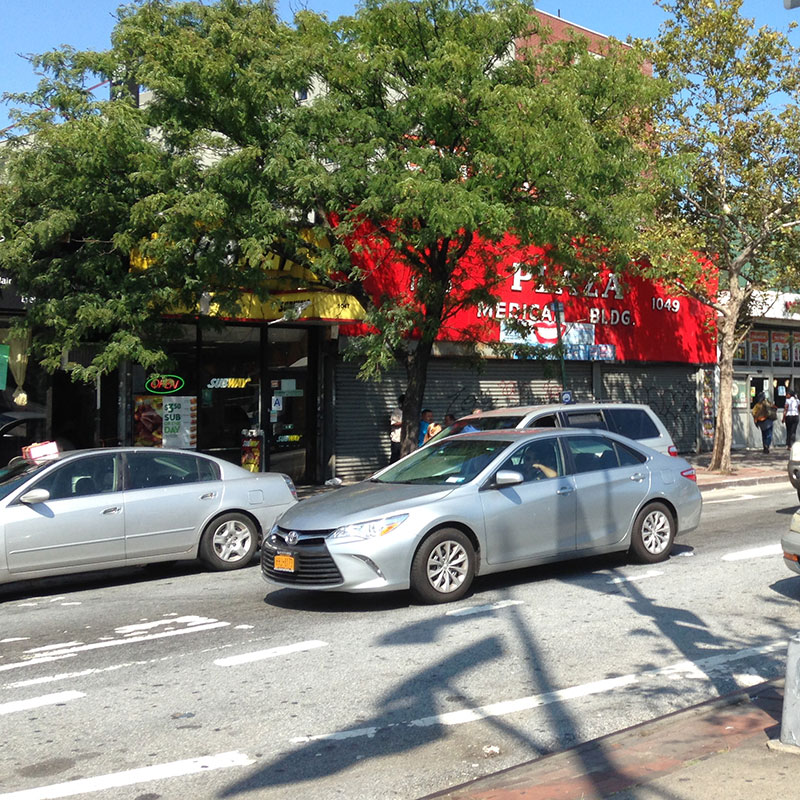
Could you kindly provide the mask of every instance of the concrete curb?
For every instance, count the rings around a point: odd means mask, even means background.
[[[701,492],[710,490],[740,486],[747,486],[776,483],[787,483],[790,487],[788,476],[784,474],[778,475],[767,475],[747,477],[716,478],[709,482],[701,481],[697,481]]]

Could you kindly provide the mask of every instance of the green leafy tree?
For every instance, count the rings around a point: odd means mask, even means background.
[[[267,295],[277,276],[350,292],[362,301],[372,334],[360,339],[361,375],[375,378],[394,360],[404,365],[408,379],[403,430],[404,451],[413,448],[429,362],[435,338],[458,310],[494,301],[500,254],[510,233],[521,244],[546,244],[556,278],[578,280],[604,263],[615,268],[626,264],[639,223],[652,212],[653,195],[643,190],[643,177],[653,173],[652,150],[642,146],[660,85],[645,75],[640,53],[610,41],[601,59],[591,56],[580,37],[553,43],[536,23],[529,0],[505,0],[483,4],[469,0],[372,0],[339,21],[302,11],[291,27],[277,22],[271,2],[224,0],[212,4],[150,0],[121,9],[108,53],[51,53],[42,64],[55,73],[29,100],[43,108],[21,120],[34,135],[9,159],[0,215],[6,240],[0,263],[20,278],[21,288],[36,297],[34,322],[46,325],[53,302],[59,324],[50,326],[49,359],[78,338],[103,338],[104,328],[96,323],[111,297],[138,311],[135,319],[111,313],[126,347],[105,350],[95,368],[104,370],[122,355],[146,362],[159,356],[139,330],[170,308],[194,308],[201,291],[212,292],[220,314],[233,310],[240,290]],[[64,158],[78,172],[52,203],[55,217],[67,210],[71,226],[96,224],[91,206],[75,200],[90,194],[98,175],[81,171],[83,161],[102,166],[105,149],[96,146],[91,126],[117,117],[136,152],[129,162],[96,169],[119,177],[102,204],[108,227],[73,237],[70,226],[55,227],[46,247],[26,248],[26,230],[41,218],[38,203],[61,178],[49,172],[47,145],[75,129],[75,151]],[[60,310],[61,294],[87,259],[77,253],[66,263],[57,247],[68,233],[72,243],[114,242],[113,258],[104,249],[86,281],[98,289],[84,326],[69,327],[79,307]],[[148,91],[148,102],[136,110],[121,91],[113,103],[93,103],[84,87],[97,75]],[[376,253],[410,275],[403,290],[377,297],[368,287]],[[303,273],[275,272],[275,261],[304,267]],[[131,251],[147,258],[147,270],[131,269]],[[20,201],[26,182],[38,187],[35,199]],[[132,347],[124,332],[136,331]]]
[[[799,284],[795,266],[800,256],[800,83],[798,52],[785,34],[764,27],[755,30],[753,21],[741,16],[741,0],[665,1],[658,4],[670,14],[657,40],[647,46],[658,74],[672,83],[675,92],[659,112],[656,135],[674,175],[673,190],[661,197],[659,222],[646,231],[647,245],[655,276],[669,277],[678,288],[711,307],[717,313],[720,379],[718,413],[711,468],[729,472],[732,435],[732,388],[734,356],[751,325],[753,304],[769,290],[783,290]],[[709,261],[716,267],[719,283],[709,282]]]
[[[32,330],[34,351],[48,370],[66,366],[76,379],[90,380],[129,359],[152,369],[165,365],[165,320],[198,309],[199,300],[211,293],[217,314],[235,313],[242,290],[253,289],[264,294],[263,254],[288,212],[270,193],[275,183],[252,177],[264,172],[265,160],[260,154],[280,132],[276,96],[295,104],[294,91],[284,86],[274,55],[286,26],[278,22],[271,5],[224,2],[210,10],[194,3],[195,17],[184,7],[155,3],[121,9],[112,49],[105,52],[76,52],[68,47],[32,58],[32,65],[44,75],[35,92],[4,97],[23,109],[15,111],[15,134],[0,146],[0,267],[13,277],[18,290],[29,299],[28,314],[19,324]],[[139,107],[135,99],[145,56],[136,50],[144,31],[159,36],[158,50],[174,44],[183,70],[164,75],[154,66],[153,83],[162,89],[165,104],[179,91],[180,101],[171,103],[169,125],[161,123],[161,104]],[[198,124],[190,112],[194,82],[208,83],[218,102],[204,105],[203,118],[222,121],[220,125]],[[95,354],[90,364],[65,363],[65,353],[89,343]],[[237,82],[239,106],[232,109],[227,104],[222,72]],[[217,42],[213,58],[191,44],[205,36]],[[247,72],[247,57],[264,65],[267,81]],[[235,45],[243,18],[247,25],[247,55]],[[111,98],[93,93],[98,83],[110,85]]]

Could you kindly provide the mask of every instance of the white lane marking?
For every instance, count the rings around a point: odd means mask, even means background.
[[[781,555],[783,551],[780,543],[760,547],[726,554],[722,556],[722,561],[734,561],[771,556]]]
[[[522,600],[505,600],[493,603],[457,609],[446,612],[447,616],[464,616],[483,613],[510,606],[524,604]]]
[[[742,688],[748,688],[765,682],[766,679],[756,674],[748,673],[741,674],[734,674],[733,678],[737,685]]]
[[[248,766],[256,762],[245,754],[237,751],[232,751],[226,753],[172,762],[89,778],[80,779],[36,788],[0,794],[0,800],[49,800],[132,785],[226,768]]]
[[[5,643],[10,643],[20,641],[28,641],[31,637],[11,637],[0,640],[0,644]]]
[[[664,575],[663,571],[651,570],[651,571],[637,575],[616,577],[606,582],[609,584],[618,584],[626,582],[630,582]]]
[[[160,626],[171,626],[177,623],[193,626],[215,622],[215,619],[191,615],[153,621],[143,621],[138,624],[127,625],[115,628],[115,633],[123,636],[127,636],[148,631]]]
[[[67,658],[72,658],[77,655],[73,653],[69,654],[34,658],[26,661],[9,663],[11,664],[0,665],[0,672],[16,669],[20,667],[28,666],[32,664],[42,664],[60,660]]]
[[[280,646],[261,651],[254,652],[218,659],[213,662],[216,666],[234,666],[253,662],[298,652],[302,652],[321,647],[327,646],[327,643],[319,640],[311,640],[285,646]]]
[[[65,596],[59,596],[49,599],[50,604],[51,603],[58,602],[58,601],[66,599],[65,598]]]
[[[38,653],[56,650],[62,650],[66,648],[74,647],[83,644],[83,642],[77,641],[71,641],[73,642],[60,643],[43,646],[26,650],[25,653]]]
[[[704,500],[703,505],[708,505],[722,503],[738,502],[742,500],[755,499],[759,496],[756,495],[748,494],[742,494],[735,497],[716,500]]]
[[[27,661],[13,663],[0,666],[0,671],[39,664],[62,657],[72,656],[76,653],[141,642],[149,641],[201,631],[210,630],[229,626],[230,622],[216,622],[206,625],[198,625],[177,630],[129,638],[98,642],[69,648],[62,651],[51,652],[47,658],[33,658]]]
[[[61,703],[84,697],[85,693],[74,691],[68,691],[31,698],[25,700],[8,702],[0,705],[0,715],[8,714],[54,704]]]
[[[686,551],[681,551],[670,556],[670,558],[677,557],[692,557],[696,554],[691,550],[684,550]]]
[[[133,666],[140,666],[162,660],[156,659],[151,661],[144,661],[124,663],[101,668],[91,668],[79,671],[60,673],[59,674],[32,679],[8,683],[2,688],[9,689],[24,688],[64,680],[69,680],[73,679],[101,673],[114,671]]]
[[[785,640],[758,647],[710,657],[696,662],[684,661],[665,667],[598,681],[541,694],[489,704],[480,707],[449,712],[409,721],[389,724],[379,729],[387,729],[398,727],[425,727],[435,725],[456,725],[518,712],[557,702],[579,698],[610,691],[635,684],[642,680],[656,677],[708,679],[709,674],[722,669],[731,662],[784,649],[789,645]],[[304,744],[312,741],[327,740],[342,740],[361,737],[374,738],[379,728],[373,726],[324,734],[296,737],[290,740],[291,744]]]
[[[236,631],[237,630],[249,630],[254,628],[254,626],[252,625],[245,624],[242,624],[235,626]]]

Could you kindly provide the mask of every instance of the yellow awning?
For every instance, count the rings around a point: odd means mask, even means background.
[[[365,311],[357,299],[345,293],[331,292],[316,290],[302,290],[290,292],[277,293],[264,300],[260,300],[252,293],[243,293],[238,301],[239,311],[230,316],[226,314],[224,318],[242,321],[258,321],[273,322],[281,320],[290,321],[301,321],[322,323],[355,322],[364,319]],[[209,304],[208,315],[219,316],[219,309],[215,304],[212,297]]]

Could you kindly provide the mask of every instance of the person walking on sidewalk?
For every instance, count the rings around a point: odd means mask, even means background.
[[[787,390],[787,393],[782,420],[786,427],[786,433],[787,449],[791,449],[795,440],[798,423],[800,420],[800,402],[792,390]]]
[[[754,421],[761,433],[763,449],[763,453],[769,453],[772,442],[774,420],[777,418],[777,413],[776,406],[768,401],[764,392],[760,392],[756,398],[756,401],[751,411]]]

